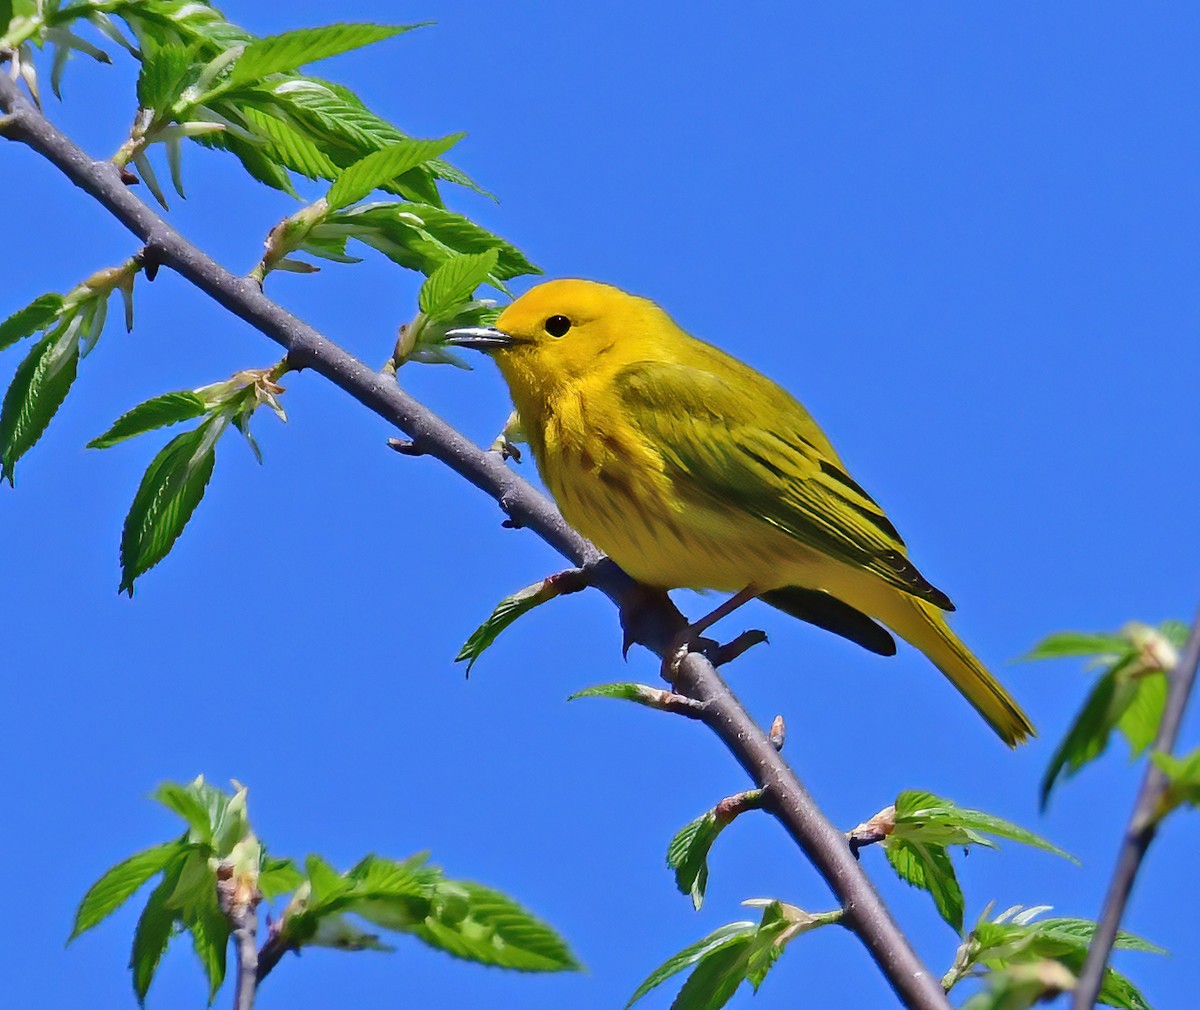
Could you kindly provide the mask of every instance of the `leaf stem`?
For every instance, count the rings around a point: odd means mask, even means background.
[[[1159,821],[1159,804],[1169,785],[1167,777],[1153,762],[1147,761],[1146,768],[1119,854],[1101,915],[1072,999],[1072,1010],[1092,1010],[1102,987],[1105,971],[1134,882],[1145,855],[1157,832]],[[1170,689],[1154,747],[1155,752],[1171,754],[1177,739],[1184,711],[1194,684],[1200,657],[1200,612],[1198,612],[1184,650],[1169,677]]]

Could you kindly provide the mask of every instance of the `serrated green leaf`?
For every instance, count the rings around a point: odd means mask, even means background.
[[[560,581],[547,579],[527,587],[501,600],[486,621],[476,629],[464,644],[455,658],[456,662],[467,661],[467,675],[482,654],[496,639],[502,631],[527,612],[562,594],[565,588]]]
[[[1119,655],[1128,651],[1131,646],[1129,639],[1119,634],[1074,632],[1054,633],[1041,641],[1028,653],[1021,658],[1023,662],[1047,659],[1104,655]]]
[[[200,54],[197,46],[173,43],[162,45],[151,45],[143,50],[142,63],[137,82],[138,103],[142,108],[152,110],[160,117],[168,117],[168,111],[177,101],[185,89],[195,78],[199,70]]]
[[[183,842],[175,841],[144,850],[113,866],[92,885],[84,896],[77,910],[73,927],[68,943],[103,920],[118,908],[152,877],[161,872],[184,851]]]
[[[191,936],[193,949],[205,973],[208,983],[208,1005],[212,1005],[225,977],[226,971],[226,958],[231,929],[228,919],[220,910],[217,899],[216,880],[213,874],[202,898],[191,907],[190,914],[184,916],[184,925]]]
[[[342,23],[322,27],[301,29],[259,39],[249,44],[234,65],[227,82],[230,87],[240,87],[274,74],[294,71],[305,65],[399,35],[421,25],[386,25],[362,23]]]
[[[498,265],[499,251],[494,248],[478,254],[458,254],[443,262],[422,284],[419,294],[419,309],[428,316],[446,315],[462,304],[470,301],[476,289],[494,275]]]
[[[1167,793],[1162,802],[1163,813],[1184,803],[1194,806],[1200,806],[1200,747],[1183,757],[1178,757],[1157,751],[1150,755],[1151,761],[1167,777],[1169,784]]]
[[[212,473],[215,459],[214,445],[222,419],[214,418],[192,431],[176,436],[157,455],[146,470],[124,524],[121,547],[122,579],[119,590],[132,596],[134,581],[165,557],[183,530],[202,498]]]
[[[272,89],[275,104],[308,135],[337,166],[345,168],[372,152],[409,138],[394,126],[371,112],[358,96],[348,89],[336,83],[309,77]],[[436,160],[428,167],[422,166],[381,187],[388,192],[395,193],[407,200],[440,207],[442,203],[433,168],[444,163]]]
[[[306,879],[292,859],[264,856],[259,872],[258,886],[265,899],[270,900],[295,890]]]
[[[1117,721],[1117,728],[1126,739],[1133,757],[1140,756],[1156,739],[1165,708],[1169,685],[1167,675],[1161,671],[1152,671],[1136,678],[1134,691],[1128,705]]]
[[[958,932],[962,932],[964,912],[964,898],[952,863],[944,847],[890,836],[882,843],[889,863],[901,879],[914,886],[929,892],[941,917]]]
[[[968,963],[959,968],[958,974],[961,978],[973,964],[982,964],[997,970],[1020,964],[1033,964],[1046,959],[1057,961],[1076,975],[1082,969],[1095,928],[1094,921],[1068,918],[1052,918],[1033,922],[1019,923],[979,922],[973,931],[967,947],[973,953]],[[1100,996],[1101,1003],[1131,1010],[1150,1010],[1141,994],[1128,978],[1109,967],[1105,973]],[[1147,952],[1164,953],[1161,949],[1134,935],[1121,932],[1114,946],[1119,949],[1133,949]]]
[[[719,948],[699,963],[685,982],[671,1005],[671,1010],[718,1010],[728,1002],[746,977],[753,946],[753,937],[748,937],[741,942]]]
[[[691,897],[695,909],[699,910],[702,905],[708,877],[707,858],[712,845],[727,823],[719,820],[711,809],[686,825],[675,835],[668,846],[667,863],[675,872],[676,883],[680,892]]]
[[[468,881],[443,881],[436,886],[429,916],[409,930],[428,945],[459,958],[519,971],[540,972],[581,970],[581,966],[560,936],[548,925],[501,892]]]
[[[53,324],[62,308],[63,302],[62,296],[56,293],[48,293],[40,296],[28,305],[18,310],[0,324],[0,351],[7,349],[15,343],[47,328]]]
[[[185,390],[167,393],[143,402],[118,418],[106,432],[88,443],[89,448],[106,448],[139,434],[201,416],[207,411],[207,405],[204,400],[192,391]]]
[[[134,991],[140,1005],[144,1005],[147,992],[162,956],[173,933],[178,914],[166,904],[175,888],[184,859],[179,857],[164,873],[163,879],[151,893],[136,925],[130,961]]]
[[[205,845],[223,855],[222,849],[229,848],[244,836],[247,830],[245,815],[244,792],[237,794],[243,799],[237,803],[224,791],[207,783],[202,776],[187,784],[169,782],[161,784],[153,795],[155,799],[183,818],[189,826],[189,842]]]
[[[462,216],[438,207],[416,203],[371,203],[336,212],[330,219],[354,225],[357,240],[375,248],[400,265],[428,275],[456,253],[481,253],[493,248],[498,249],[498,265],[489,282],[502,281],[521,275],[540,272],[518,249]]]
[[[204,146],[227,151],[237,157],[243,167],[251,177],[269,187],[278,190],[298,199],[298,194],[287,171],[277,160],[273,160],[271,155],[280,153],[269,145],[255,144],[229,134],[212,134],[191,138]]]
[[[724,948],[749,942],[758,927],[753,921],[739,921],[722,926],[699,941],[676,953],[651,973],[639,986],[625,1006],[627,1010],[652,990],[676,974],[710,957]]]
[[[55,328],[36,344],[18,367],[0,408],[0,479],[13,483],[15,463],[39,440],[66,397],[76,376],[79,356],[77,318],[64,330]]]
[[[1107,748],[1111,732],[1137,692],[1137,684],[1128,678],[1121,678],[1119,665],[1106,673],[1096,682],[1067,733],[1053,755],[1041,782],[1039,797],[1041,807],[1045,809],[1054,785],[1059,777],[1069,778],[1085,765],[1100,756]]]
[[[253,106],[247,106],[242,109],[244,117],[253,132],[265,140],[256,148],[267,159],[311,179],[334,179],[341,169],[307,134],[290,122],[280,119],[263,109]]]
[[[923,791],[905,790],[898,795],[895,804],[893,837],[922,841],[947,847],[977,844],[992,844],[981,835],[987,834],[1033,846],[1075,862],[1074,857],[1041,836],[1013,823],[982,811],[960,807],[951,801]]]
[[[403,176],[415,168],[445,152],[465,135],[460,133],[443,138],[426,140],[407,139],[399,141],[372,153],[351,165],[341,172],[326,196],[326,202],[332,210],[340,210],[360,201],[375,190]]]
[[[1185,646],[1191,629],[1187,624],[1179,620],[1169,619],[1160,624],[1158,630],[1176,650],[1182,650]]]
[[[616,682],[590,686],[568,696],[568,701],[591,697],[602,698],[612,698],[640,702],[648,689],[647,685],[629,682]]]

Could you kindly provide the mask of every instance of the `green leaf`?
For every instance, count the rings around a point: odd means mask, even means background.
[[[259,873],[258,887],[266,900],[271,900],[283,894],[293,891],[306,879],[291,859],[264,856]]]
[[[168,112],[195,77],[199,70],[200,53],[197,46],[174,43],[163,45],[152,45],[143,49],[141,69],[137,81],[137,94],[139,104],[142,108],[152,110],[160,117],[169,118]]]
[[[892,835],[882,843],[888,860],[899,877],[914,886],[929,892],[941,917],[958,932],[963,932],[964,898],[951,861],[945,847],[899,838]]]
[[[702,905],[708,877],[707,857],[713,843],[728,822],[719,820],[714,812],[710,810],[686,825],[674,837],[668,846],[667,863],[675,872],[676,883],[680,892],[691,897],[695,909],[699,910]]]
[[[482,253],[474,254],[458,254],[442,263],[423,283],[419,293],[419,307],[421,312],[431,316],[445,315],[464,303],[470,301],[476,289],[495,273],[498,265],[499,251],[493,248]]]
[[[393,181],[448,150],[465,135],[460,133],[436,140],[423,140],[405,139],[370,154],[351,165],[339,174],[325,199],[331,210],[340,210],[363,199],[373,191]]]
[[[1022,915],[1023,922],[979,922],[962,949],[970,952],[965,964],[956,964],[958,977],[963,978],[972,965],[981,964],[997,970],[1020,964],[1033,964],[1047,959],[1056,961],[1076,975],[1082,969],[1095,926],[1093,921],[1057,917],[1034,922]],[[1100,1003],[1132,1010],[1151,1010],[1142,995],[1127,977],[1110,968],[1105,973],[1100,995]],[[1122,932],[1118,934],[1115,948],[1164,953],[1161,949],[1134,935]]]
[[[818,925],[837,920],[840,914],[812,916],[793,906],[785,906],[779,901],[747,902],[764,908],[760,923],[738,922],[721,928],[699,942],[675,955],[657,969],[642,983],[626,1005],[626,1010],[664,980],[691,966],[696,966],[672,1004],[672,1010],[719,1010],[734,994],[742,981],[749,981],[756,991],[790,939]]]
[[[106,448],[139,434],[203,415],[207,409],[205,401],[193,392],[187,390],[167,393],[144,402],[122,415],[104,434],[87,443],[89,448]]]
[[[1165,708],[1169,685],[1167,675],[1161,671],[1152,671],[1136,678],[1136,686],[1128,706],[1117,720],[1117,728],[1127,740],[1132,756],[1137,756],[1144,752],[1156,739]]]
[[[257,107],[250,105],[242,108],[243,115],[252,131],[264,140],[255,149],[267,160],[296,172],[310,179],[334,179],[341,170],[323,149],[303,131],[290,122],[280,119]]]
[[[893,836],[946,846],[968,846],[972,844],[992,844],[981,835],[987,834],[1033,846],[1075,862],[1075,858],[1043,837],[1004,819],[978,810],[959,807],[951,801],[926,792],[907,790],[901,792],[896,799]]]
[[[1169,784],[1167,793],[1160,802],[1164,813],[1184,803],[1194,806],[1200,806],[1200,747],[1182,758],[1159,752],[1152,753],[1150,757],[1155,766],[1167,777]]]
[[[1070,777],[1086,764],[1100,756],[1107,748],[1111,733],[1137,692],[1137,683],[1127,678],[1121,678],[1119,666],[1107,672],[1096,682],[1063,740],[1056,750],[1042,778],[1039,795],[1041,808],[1045,809],[1052,789],[1059,777]]]
[[[134,581],[165,557],[183,530],[202,498],[212,473],[215,459],[214,443],[223,423],[222,418],[213,418],[192,431],[176,436],[158,453],[145,472],[125,521],[121,546],[122,579],[119,590],[132,596]]]
[[[208,1003],[211,1007],[224,980],[226,972],[226,958],[231,928],[228,920],[218,906],[215,875],[210,874],[203,897],[192,910],[192,914],[184,918],[185,927],[191,934],[193,949],[201,964],[209,984]]]
[[[428,275],[456,253],[480,253],[495,248],[499,252],[497,268],[489,283],[539,271],[518,249],[462,216],[438,207],[416,203],[369,203],[337,212],[330,219],[354,225],[356,239],[379,250],[399,265]]]
[[[645,696],[646,691],[658,691],[643,684],[628,682],[615,682],[590,686],[568,696],[567,700],[571,701],[584,698],[611,698],[632,701],[642,703]]]
[[[184,851],[183,843],[175,841],[144,850],[111,867],[87,891],[77,910],[74,924],[68,943],[103,920],[118,908],[149,879],[162,871]]]
[[[0,408],[0,479],[14,483],[14,465],[40,438],[63,402],[76,376],[79,354],[78,336],[80,319],[76,317],[65,329],[55,329],[34,345],[29,354],[18,367]]]
[[[1101,655],[1119,655],[1128,651],[1130,647],[1129,639],[1119,634],[1103,633],[1087,633],[1070,631],[1052,634],[1043,639],[1028,653],[1022,657],[1022,661],[1029,661],[1069,657],[1079,657]]]
[[[173,933],[178,914],[166,904],[175,888],[185,860],[180,858],[165,870],[163,879],[151,893],[136,925],[130,962],[134,990],[140,1005],[144,1005],[147,992],[162,956]]]
[[[671,1006],[671,1010],[718,1010],[730,1000],[742,982],[746,979],[753,946],[753,936],[738,943],[722,947],[701,961],[685,982]]]
[[[62,296],[56,293],[48,293],[38,297],[28,305],[12,314],[0,326],[0,351],[4,350],[23,339],[47,328],[53,324],[62,308],[63,302]]]
[[[676,953],[651,973],[639,986],[625,1006],[626,1010],[663,982],[682,971],[706,959],[726,947],[744,944],[750,940],[758,927],[755,923],[748,921],[738,921],[721,927],[699,941]]]
[[[223,856],[248,833],[244,789],[232,798],[222,790],[209,784],[201,776],[189,784],[168,782],[161,785],[154,794],[154,798],[184,819],[189,826],[189,841],[207,847],[219,856]]]
[[[580,966],[561,937],[547,924],[502,893],[475,883],[463,881],[443,881],[436,886],[428,918],[412,927],[411,932],[430,946],[459,958],[520,971],[538,972],[582,970]]]
[[[322,27],[301,29],[256,40],[247,46],[244,52],[234,65],[227,82],[230,87],[239,87],[259,80],[270,75],[297,70],[302,66],[404,33],[421,25],[387,25],[360,23],[341,23]]]
[[[481,655],[496,639],[502,631],[527,612],[562,594],[567,587],[559,580],[551,578],[531,585],[501,600],[486,621],[476,629],[464,644],[455,658],[456,662],[467,661],[467,675]]]

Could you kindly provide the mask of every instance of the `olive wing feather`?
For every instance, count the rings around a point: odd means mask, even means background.
[[[683,495],[738,509],[788,534],[800,543],[847,564],[869,570],[893,586],[944,609],[954,609],[947,596],[927,581],[907,558],[903,541],[878,504],[842,469],[823,434],[799,403],[765,377],[750,371],[757,384],[749,390],[701,367],[657,361],[642,361],[625,367],[616,377],[615,385],[628,417],[660,455],[669,476]]]

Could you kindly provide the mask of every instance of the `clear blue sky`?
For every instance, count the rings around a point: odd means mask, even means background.
[[[882,660],[759,606],[730,623],[766,628],[772,640],[728,670],[735,688],[762,722],[782,711],[790,727],[786,754],[836,823],[850,828],[911,786],[1033,826],[1082,858],[1083,869],[1011,846],[961,863],[970,921],[987,902],[1052,904],[1058,914],[1095,917],[1136,782],[1119,749],[1061,789],[1044,819],[1036,811],[1036,781],[1090,682],[1075,665],[1010,664],[1045,632],[1189,616],[1197,601],[1195,525],[1200,216],[1197,186],[1200,13],[1180,6],[1089,4],[777,6],[344,2],[339,20],[436,19],[438,25],[328,63],[321,72],[352,85],[381,113],[421,137],[469,131],[452,158],[502,197],[499,206],[457,191],[447,199],[518,244],[551,275],[600,278],[657,299],[688,329],[764,369],[808,404],[863,484],[887,507],[923,570],[959,604],[954,626],[1011,686],[1042,731],[1036,743],[1010,754],[918,653]],[[136,401],[276,361],[277,349],[167,273],[139,290],[134,334],[111,327],[53,426],[0,495],[6,713],[0,767],[9,796],[2,948],[11,1005],[132,1007],[126,964],[135,906],[63,951],[76,900],[107,865],[178,830],[146,796],[164,778],[247,782],[256,829],[277,854],[320,852],[342,867],[371,850],[398,857],[426,847],[448,872],[506,889],[563,931],[589,972],[529,978],[461,964],[408,942],[393,956],[316,951],[284,962],[262,990],[261,1007],[615,1007],[664,957],[742,912],[741,899],[772,895],[817,911],[831,906],[828,892],[771,819],[747,816],[718,842],[703,912],[676,893],[662,856],[673,831],[746,781],[716,741],[697,725],[613,702],[563,702],[587,683],[656,677],[656,663],[641,650],[622,665],[615,611],[596,593],[564,599],[514,626],[465,680],[453,654],[498,599],[558,568],[560,560],[531,534],[502,530],[496,506],[439,465],[389,453],[387,426],[315,375],[288,377],[288,425],[260,418],[263,468],[233,439],[221,446],[210,494],[170,558],[141,581],[133,601],[117,596],[119,525],[159,435],[98,453],[82,446]],[[0,314],[131,255],[135,241],[30,151],[0,143],[4,223]],[[1194,819],[1182,814],[1154,848],[1127,925],[1173,950],[1169,959],[1134,954],[1121,961],[1159,1010],[1191,1005],[1199,950]],[[364,265],[270,278],[268,292],[369,361],[385,360],[397,325],[413,313],[417,280],[370,253]],[[192,146],[184,152],[188,196],[170,215],[184,233],[236,271],[253,266],[266,231],[295,204],[245,178],[233,160]],[[757,996],[757,1007],[892,1006],[886,986],[851,936],[829,929],[794,943]],[[49,113],[98,158],[118,148],[133,114],[131,61],[108,68],[77,60]],[[498,375],[484,362],[472,373],[413,366],[403,383],[481,443],[490,440],[509,409]],[[932,968],[947,968],[956,943],[926,897],[894,881],[877,851],[863,859]],[[329,4],[265,5],[230,1],[227,16],[262,34],[330,20]],[[150,1007],[199,1006],[204,984],[185,942],[167,956]],[[0,361],[6,383],[20,352]]]

